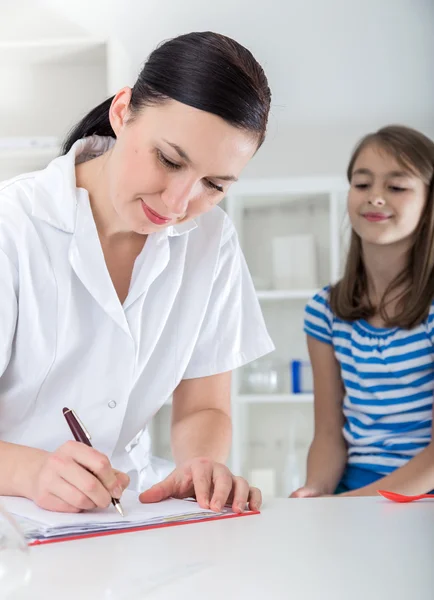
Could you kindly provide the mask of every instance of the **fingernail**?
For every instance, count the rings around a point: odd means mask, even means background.
[[[122,494],[123,491],[121,487],[119,486],[118,486],[114,488],[113,492],[113,496],[116,498],[120,498]]]
[[[237,506],[237,508],[241,511],[239,512],[244,512],[245,507],[244,503],[239,503]]]
[[[216,511],[219,512],[220,512],[222,507],[220,502],[215,502],[214,505]]]

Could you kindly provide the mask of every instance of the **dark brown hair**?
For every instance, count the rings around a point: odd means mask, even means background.
[[[434,298],[434,142],[420,132],[404,126],[392,125],[383,128],[364,137],[357,145],[351,157],[347,171],[348,182],[351,182],[353,167],[360,153],[368,146],[375,145],[394,157],[403,169],[419,177],[427,185],[427,200],[418,226],[414,234],[406,266],[390,284],[378,306],[374,306],[369,298],[366,272],[363,261],[361,239],[352,229],[349,251],[343,277],[330,291],[330,305],[333,313],[343,320],[350,321],[369,318],[379,313],[387,326],[409,329],[421,323],[427,317],[430,306]],[[387,300],[397,299],[395,314],[389,315],[386,309]]]
[[[171,99],[218,116],[230,124],[253,134],[258,138],[258,148],[265,138],[267,123],[271,100],[271,94],[265,73],[250,51],[231,38],[212,32],[192,32],[167,41],[153,51],[144,65],[132,90],[130,109],[133,117],[145,106],[162,104]],[[109,111],[113,96],[90,111],[71,131],[64,143],[62,153],[66,154],[75,142],[87,136],[96,135],[115,137],[109,118]]]

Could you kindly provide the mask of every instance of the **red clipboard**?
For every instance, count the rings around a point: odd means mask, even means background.
[[[166,523],[157,524],[134,527],[124,528],[115,530],[105,531],[68,536],[51,538],[40,540],[35,540],[28,543],[28,546],[37,546],[61,542],[79,540],[96,537],[108,536],[118,534],[135,532],[154,529],[165,528],[184,525],[189,525],[197,523],[211,522],[220,520],[250,516],[260,514],[260,511],[247,511],[242,513],[230,513],[213,517],[209,517],[182,521],[173,521]]]

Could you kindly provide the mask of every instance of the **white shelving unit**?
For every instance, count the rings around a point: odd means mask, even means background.
[[[292,403],[296,404],[303,403],[311,403],[313,400],[313,395],[310,393],[299,393],[295,394],[270,394],[266,395],[260,394],[237,394],[236,399],[238,403],[245,404],[281,403],[285,403],[283,404]]]
[[[292,300],[299,299],[303,300],[309,298],[313,296],[317,290],[257,290],[257,295],[259,300],[264,301],[269,301]]]
[[[317,248],[317,252],[326,255],[326,272],[321,275],[321,285],[336,281],[339,277],[346,232],[344,228],[343,221],[347,184],[344,179],[336,177],[314,177],[310,178],[268,179],[242,181],[233,186],[230,194],[225,201],[225,208],[237,228],[240,242],[253,277],[264,274],[257,271],[259,261],[255,261],[251,245],[261,244],[261,248],[265,248],[263,230],[268,229],[269,238],[283,234],[280,216],[282,211],[286,212],[286,220],[291,221],[291,214],[317,209],[321,233],[326,239],[325,247]],[[233,442],[231,458],[231,467],[233,471],[248,477],[255,467],[249,459],[252,447],[262,445],[266,451],[266,446],[284,444],[282,440],[273,440],[273,429],[263,432],[262,441],[255,439],[251,431],[252,412],[265,409],[270,417],[275,410],[279,418],[287,406],[299,411],[306,407],[309,411],[307,420],[312,420],[313,393],[293,394],[288,388],[285,393],[267,394],[247,394],[242,391],[243,368],[233,373],[232,397],[233,403]],[[317,289],[258,289],[257,294],[264,312],[266,323],[280,311],[290,315],[303,338],[303,310],[306,301],[316,293]],[[269,330],[278,352],[286,342],[279,337],[279,330],[270,326]],[[314,217],[306,219],[305,233],[317,234],[318,222],[314,228]],[[263,271],[269,272],[273,265],[262,262]],[[280,467],[269,461],[267,466],[275,471]],[[291,357],[288,352],[285,357],[289,376],[289,361]],[[274,219],[267,219],[270,212],[274,212]],[[305,445],[306,450],[311,439],[306,439]],[[249,227],[254,229],[252,242],[252,232],[247,231]],[[258,466],[264,468],[264,464]]]

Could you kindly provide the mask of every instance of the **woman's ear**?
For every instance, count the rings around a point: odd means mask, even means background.
[[[110,107],[109,114],[110,123],[117,138],[128,120],[129,108],[132,92],[131,88],[125,87],[120,90],[113,99]]]

